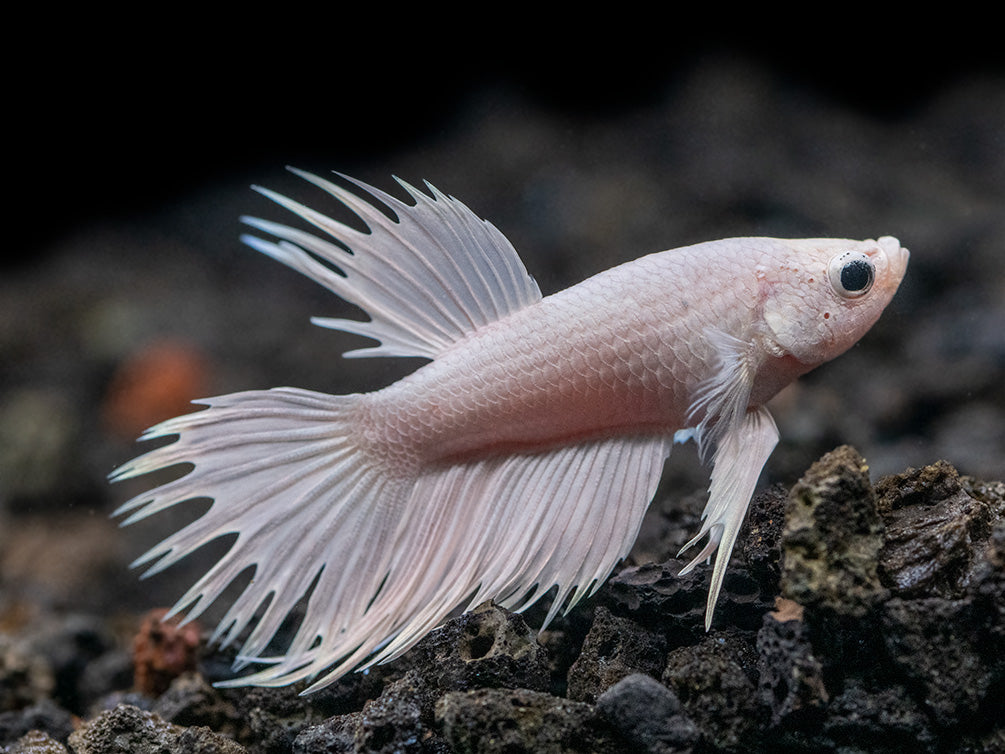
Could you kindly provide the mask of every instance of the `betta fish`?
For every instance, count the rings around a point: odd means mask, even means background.
[[[399,180],[410,202],[344,176],[337,183],[294,170],[352,210],[367,227],[361,231],[267,189],[256,189],[317,229],[316,233],[257,218],[243,218],[257,233],[242,238],[251,247],[300,272],[364,311],[370,320],[314,318],[313,323],[377,341],[344,356],[420,357],[429,361],[395,383],[372,392],[337,396],[290,387],[241,392],[195,401],[206,408],[153,426],[140,439],[177,437],[115,470],[110,477],[119,481],[180,464],[192,465],[188,473],[129,500],[116,511],[129,524],[193,498],[212,498],[211,508],[136,560],[155,574],[218,537],[237,535],[228,551],[180,598],[170,613],[197,617],[246,569],[255,575],[226,611],[210,640],[226,646],[243,637],[237,665],[261,667],[223,684],[277,686],[310,679],[317,690],[351,670],[396,658],[458,609],[489,601],[518,612],[554,590],[544,625],[598,588],[633,544],[674,441],[694,440],[713,466],[701,528],[684,549],[706,540],[684,572],[715,555],[705,616],[709,627],[728,561],[762,468],[779,439],[766,402],[794,379],[845,351],[870,329],[892,298],[906,271],[909,254],[893,236],[876,240],[731,238],[654,253],[603,272],[545,297],[506,237],[458,201],[427,184],[425,192]],[[268,651],[283,621],[309,592],[302,619],[281,657]]]

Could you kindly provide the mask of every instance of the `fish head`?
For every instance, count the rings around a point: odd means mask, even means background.
[[[835,358],[856,343],[873,325],[894,296],[906,271],[910,253],[893,236],[884,236],[877,240],[811,239],[781,241],[770,256],[771,262],[761,267],[761,283],[763,320],[774,350],[792,357],[809,368]]]

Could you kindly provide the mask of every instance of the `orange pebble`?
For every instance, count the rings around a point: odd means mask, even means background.
[[[175,623],[167,623],[160,621],[168,610],[161,608],[147,613],[133,642],[134,683],[137,690],[151,696],[158,696],[167,689],[173,679],[185,672],[195,670],[201,629],[194,621],[179,628]]]

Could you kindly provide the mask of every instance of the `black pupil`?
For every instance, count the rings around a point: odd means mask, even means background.
[[[863,260],[856,260],[845,264],[841,271],[841,283],[846,291],[860,291],[865,289],[872,283],[873,275],[873,271],[871,265],[867,262]]]

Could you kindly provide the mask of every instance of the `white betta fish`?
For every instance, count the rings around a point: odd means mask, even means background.
[[[430,195],[399,181],[415,205],[343,176],[386,206],[396,219],[340,185],[296,171],[346,205],[369,226],[363,233],[269,190],[259,191],[313,224],[336,243],[272,221],[245,218],[246,223],[277,240],[245,237],[249,245],[302,273],[369,313],[370,322],[315,318],[316,324],[373,338],[380,344],[344,355],[424,357],[432,361],[375,393],[335,396],[292,388],[243,392],[197,401],[208,409],[162,422],[142,438],[179,437],[117,469],[110,478],[118,481],[178,464],[194,464],[192,471],[120,506],[128,524],[192,498],[213,498],[211,509],[136,560],[156,573],[218,537],[237,533],[232,547],[172,608],[194,619],[249,565],[255,575],[218,625],[212,640],[230,644],[259,616],[243,643],[238,662],[269,666],[222,685],[283,685],[324,674],[309,690],[325,686],[353,668],[389,660],[403,653],[459,606],[473,607],[486,600],[520,611],[557,586],[546,621],[594,591],[632,546],[674,440],[696,439],[702,451],[714,450],[709,499],[695,541],[709,539],[685,571],[716,553],[705,621],[709,625],[729,557],[763,465],[777,443],[778,431],[764,404],[793,379],[850,348],[875,323],[902,281],[910,255],[892,236],[872,240],[733,238],[650,254],[545,298],[504,235],[456,200],[427,185]],[[310,590],[306,612],[283,657],[264,656],[285,617]]]

